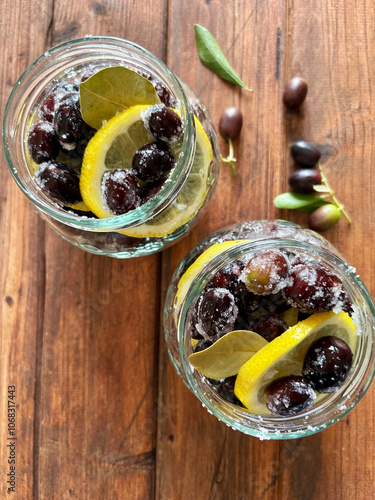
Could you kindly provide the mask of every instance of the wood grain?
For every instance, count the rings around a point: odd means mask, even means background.
[[[27,200],[22,194],[9,174],[4,155],[1,154],[0,163],[0,270],[0,423],[0,496],[6,499],[8,473],[10,472],[8,440],[8,385],[15,385],[16,418],[17,494],[20,499],[32,498],[35,442],[34,441],[34,429],[38,416],[34,398],[38,360],[38,351],[43,332],[44,288],[45,271],[44,226]],[[11,2],[2,2],[0,16],[0,76],[1,74],[0,96],[1,122],[3,117],[3,111],[11,89],[26,65],[46,49],[45,38],[39,35],[47,31],[50,8],[50,2],[35,1],[35,11],[28,8],[28,1],[20,0],[15,10]]]
[[[155,396],[155,343],[157,339],[155,320],[158,314],[159,302],[157,292],[157,258],[140,259],[135,273],[128,263],[77,252],[70,244],[62,244],[52,233],[47,236],[47,268],[45,330],[42,354],[40,450],[40,498],[106,498],[107,491],[115,498],[146,498],[152,496],[154,465],[154,431],[152,419]],[[134,288],[142,292],[142,299],[134,300]],[[69,273],[63,270],[69,261]],[[148,315],[142,314],[146,306]],[[55,295],[56,286],[60,293]]]
[[[237,149],[238,157],[238,177],[232,177],[228,166],[222,165],[217,190],[207,215],[190,236],[163,254],[163,296],[174,267],[196,242],[218,229],[242,220],[272,218],[276,215],[271,200],[284,188],[284,119],[281,103],[285,67],[281,63],[281,52],[285,44],[285,11],[283,2],[263,2],[250,1],[236,2],[234,7],[227,2],[197,3],[191,5],[189,12],[181,11],[181,2],[170,2],[170,39],[168,58],[173,70],[192,87],[206,104],[216,125],[224,109],[232,105],[240,106],[244,116],[244,126]],[[277,473],[285,466],[280,461],[280,444],[272,442],[262,443],[227,428],[206,412],[174,372],[164,347],[161,343],[159,375],[159,395],[163,408],[169,408],[169,418],[159,422],[157,452],[157,499],[221,499],[274,498]],[[194,43],[194,32],[192,27],[195,22],[204,25],[214,34],[227,57],[243,79],[255,92],[249,93],[227,84],[202,65],[195,52],[193,65],[186,62],[192,59],[190,48]],[[227,147],[221,141],[222,150]]]
[[[23,498],[152,498],[154,489],[155,435],[156,342],[158,338],[159,296],[159,256],[139,259],[136,268],[133,263],[95,257],[70,246],[48,228],[44,244],[45,226],[37,217],[11,179],[4,164],[2,172],[7,190],[1,190],[6,211],[2,212],[3,227],[9,229],[2,240],[4,264],[2,268],[2,381],[1,416],[5,415],[5,389],[8,384],[16,384],[19,398],[18,418],[20,429],[17,463],[17,493]],[[164,4],[158,1],[158,9],[153,9],[151,3],[143,2],[142,9],[127,4],[78,2],[69,8],[62,2],[52,2],[48,10],[44,4],[39,8],[40,22],[37,18],[38,5],[29,20],[21,16],[21,7],[27,12],[28,5],[19,6],[14,13],[9,1],[6,10],[8,22],[16,12],[18,25],[13,30],[19,35],[19,46],[4,55],[2,71],[9,67],[9,60],[21,54],[19,62],[7,76],[8,85],[2,98],[3,103],[16,79],[26,66],[49,46],[87,33],[104,34],[127,37],[153,49],[158,56],[164,57],[165,35]],[[35,26],[26,36],[20,22]],[[5,435],[7,419],[1,418],[1,436]],[[142,19],[143,14],[152,11],[148,25]],[[2,445],[2,467],[6,464],[5,450]]]
[[[369,100],[370,70],[373,66],[372,53],[365,48],[374,36],[361,28],[365,19],[373,19],[370,4],[337,9],[332,1],[317,5],[312,2],[273,5],[274,10],[269,12],[270,3],[235,2],[235,8],[221,2],[190,10],[191,23],[200,22],[213,32],[225,50],[228,39],[235,42],[225,52],[248,84],[255,89],[251,97],[223,83],[199,64],[187,67],[174,52],[174,42],[170,45],[169,58],[176,72],[195,89],[205,102],[217,123],[224,105],[239,104],[246,118],[239,148],[239,179],[233,179],[223,165],[219,185],[208,216],[187,241],[178,244],[164,255],[163,277],[167,283],[174,266],[196,241],[217,228],[238,220],[283,216],[307,226],[306,216],[275,211],[272,206],[272,197],[288,188],[287,177],[293,171],[288,150],[290,143],[300,138],[319,143],[329,178],[352,214],[354,222],[350,228],[344,221],[326,235],[360,270],[371,291],[371,257],[367,251],[358,256],[358,248],[370,248],[374,232],[371,186],[368,181],[373,146],[371,140],[375,104]],[[367,476],[374,477],[374,462],[363,467],[363,451],[369,452],[373,445],[372,437],[367,442],[363,433],[373,434],[373,390],[369,392],[362,404],[340,423],[322,434],[299,440],[276,443],[263,443],[224,428],[202,409],[186,389],[170,368],[165,350],[161,344],[159,396],[165,406],[171,406],[171,418],[158,426],[157,499],[185,498],[204,499],[246,498],[291,499],[365,498],[364,484],[373,492],[374,488]],[[286,81],[294,75],[302,75],[310,84],[308,99],[300,113],[286,113],[281,104],[281,92]],[[184,41],[177,43],[178,54],[183,46],[190,47],[193,41],[184,16],[184,26],[177,24],[181,16],[178,2],[173,2],[170,17]],[[350,47],[340,43],[346,37]],[[364,112],[362,117],[362,88]],[[240,18],[243,28],[237,26]],[[368,417],[364,424],[364,411]]]
[[[35,213],[8,173],[4,156],[0,160],[0,284],[0,496],[5,498],[7,463],[7,386],[17,385],[17,499],[190,500],[362,500],[375,497],[374,427],[375,393],[371,387],[358,407],[338,424],[320,434],[303,439],[280,442],[262,442],[229,429],[205,411],[175,373],[166,353],[161,322],[165,292],[175,266],[198,241],[218,229],[241,220],[285,217],[306,226],[306,216],[274,209],[272,199],[287,188],[287,177],[294,169],[287,149],[295,139],[305,139],[320,145],[325,173],[354,220],[351,227],[344,221],[325,235],[357,269],[371,293],[375,295],[374,268],[375,261],[374,122],[375,12],[371,0],[353,2],[276,0],[190,0],[100,1],[4,0],[0,6],[0,99],[2,111],[14,82],[29,63],[52,45],[87,34],[120,36],[137,42],[163,59],[205,102],[216,126],[225,107],[237,104],[244,114],[244,127],[236,148],[239,176],[233,178],[227,165],[222,165],[215,196],[204,218],[185,239],[159,255],[124,262],[85,253],[60,239]],[[214,34],[231,64],[254,92],[249,93],[229,85],[203,66],[196,53],[193,23],[203,24]],[[300,113],[287,113],[280,102],[286,80],[299,74],[309,82],[308,97]],[[221,151],[226,153],[226,144],[220,140]]]
[[[310,84],[308,97],[301,113],[288,113],[286,119],[288,141],[293,141],[301,138],[317,143],[325,153],[323,168],[339,198],[345,205],[353,220],[351,226],[343,219],[339,225],[326,233],[327,238],[336,246],[357,270],[372,294],[375,290],[373,267],[374,253],[368,250],[374,247],[375,239],[374,197],[375,191],[371,181],[372,159],[374,152],[375,101],[371,92],[371,83],[374,73],[375,53],[367,48],[374,43],[374,32],[365,28],[374,25],[375,19],[373,5],[365,0],[344,7],[333,1],[309,2],[296,2],[290,1],[287,78],[301,74]],[[374,494],[375,474],[375,461],[364,459],[375,447],[373,411],[374,407],[374,389],[372,388],[357,407],[339,423],[323,433],[303,440],[305,448],[294,468],[286,471],[281,498],[293,494],[296,498],[317,499],[331,498],[333,490],[338,499],[363,499]],[[290,171],[294,168],[288,159]],[[307,29],[305,19],[309,19]]]
[[[155,426],[153,418],[156,396],[156,348],[158,337],[159,297],[159,255],[137,260],[136,264],[92,256],[60,241],[51,230],[47,230],[46,249],[46,295],[42,365],[40,412],[40,454],[36,479],[39,485],[38,498],[57,498],[149,498],[153,497],[155,460]],[[51,44],[82,36],[87,33],[126,37],[145,46],[152,46],[154,52],[162,58],[165,38],[165,3],[161,2],[156,10],[152,1],[136,5],[116,2],[97,3],[77,2],[67,10],[65,2],[55,0],[53,25],[51,29]]]

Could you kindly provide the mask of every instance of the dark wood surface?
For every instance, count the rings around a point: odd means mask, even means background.
[[[287,176],[293,171],[287,145],[299,138],[321,144],[327,175],[352,217],[351,227],[344,220],[325,235],[357,269],[371,293],[375,294],[375,192],[374,188],[375,134],[375,14],[372,0],[341,2],[330,0],[237,0],[144,0],[140,2],[120,1],[2,0],[0,7],[0,81],[1,115],[13,84],[27,65],[52,45],[87,34],[119,36],[137,42],[164,60],[204,100],[216,125],[226,106],[239,105],[244,115],[244,128],[237,147],[238,177],[233,179],[227,166],[222,164],[217,190],[205,217],[189,236],[161,254],[126,262],[90,255],[64,242],[40,219],[12,180],[2,155],[0,174],[0,391],[0,497],[23,499],[237,500],[258,499],[276,500],[367,499],[375,497],[375,394],[373,386],[349,416],[322,433],[307,438],[282,442],[263,442],[230,429],[208,414],[175,374],[167,355],[160,321],[166,288],[176,264],[199,240],[225,225],[246,219],[285,218],[306,225],[306,216],[279,211],[273,207],[273,197],[287,188]],[[205,25],[214,34],[228,58],[254,92],[249,93],[229,85],[201,65],[195,47],[193,23]],[[17,415],[17,493],[7,496],[6,387],[16,385]],[[287,114],[281,103],[284,82],[297,74],[309,81],[309,94],[302,111]]]

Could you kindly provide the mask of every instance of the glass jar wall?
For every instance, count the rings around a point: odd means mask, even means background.
[[[186,84],[180,81],[161,60],[143,48],[131,42],[117,38],[89,36],[62,44],[46,52],[27,68],[16,84],[9,98],[4,116],[3,133],[4,150],[10,170],[17,184],[43,217],[58,234],[75,245],[90,252],[120,258],[124,258],[149,254],[161,250],[186,234],[202,215],[211,197],[218,175],[218,154],[215,131],[206,108]],[[109,66],[125,66],[150,79],[157,91],[180,115],[183,126],[183,134],[175,165],[166,181],[154,196],[136,209],[123,214],[101,219],[88,212],[57,204],[46,195],[35,182],[34,173],[35,169],[27,147],[27,136],[40,107],[56,89],[76,85],[98,71]],[[199,192],[199,197],[193,194]]]
[[[330,243],[318,234],[285,221],[255,221],[242,223],[217,232],[197,245],[183,260],[174,273],[167,294],[164,317],[165,335],[170,357],[177,372],[191,391],[197,396],[208,411],[233,428],[262,439],[288,439],[306,436],[324,429],[345,416],[359,401],[369,386],[374,375],[374,327],[375,309],[373,301],[356,272]],[[280,251],[290,259],[301,258],[310,263],[319,263],[340,281],[347,293],[351,305],[349,321],[355,323],[356,345],[350,375],[338,389],[317,399],[313,406],[295,415],[283,416],[268,413],[258,414],[245,408],[233,395],[229,397],[225,381],[217,381],[207,378],[194,369],[188,358],[195,350],[198,337],[203,345],[206,341],[210,345],[211,338],[198,329],[196,312],[202,303],[202,297],[211,286],[217,286],[218,272],[237,262],[249,262],[252,257],[268,250]],[[223,281],[220,286],[226,286]]]

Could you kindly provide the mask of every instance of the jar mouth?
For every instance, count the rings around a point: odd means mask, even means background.
[[[36,59],[22,74],[13,88],[6,105],[3,122],[3,145],[9,169],[18,186],[34,205],[45,214],[74,228],[91,231],[112,231],[143,223],[163,210],[175,199],[191,168],[195,152],[195,127],[193,114],[187,97],[179,80],[159,58],[144,48],[132,42],[120,38],[101,36],[87,36],[55,46]],[[154,77],[161,81],[176,99],[184,129],[181,153],[167,181],[156,195],[138,208],[125,214],[103,219],[81,217],[64,210],[40,193],[29,170],[27,156],[26,134],[30,124],[30,115],[46,86],[74,67],[88,63],[101,64],[107,62],[107,66],[121,65],[130,66],[134,69],[147,70]]]
[[[375,373],[374,345],[375,341],[375,305],[365,286],[352,267],[339,256],[324,248],[313,246],[307,241],[298,241],[291,239],[274,237],[261,240],[240,243],[213,258],[197,276],[187,292],[178,314],[177,329],[180,356],[184,373],[188,386],[208,410],[225,423],[233,428],[262,439],[286,439],[302,437],[315,433],[328,427],[345,416],[361,399],[370,385]],[[190,365],[188,357],[192,351],[189,329],[195,302],[206,285],[219,269],[242,256],[247,254],[270,248],[275,248],[293,252],[300,251],[317,257],[340,277],[355,306],[355,313],[352,318],[356,324],[358,333],[357,346],[350,375],[338,390],[328,395],[310,409],[294,416],[282,417],[271,415],[258,415],[230,403],[221,397],[204,378]]]

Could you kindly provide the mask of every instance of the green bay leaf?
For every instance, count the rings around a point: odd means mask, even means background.
[[[242,366],[258,351],[268,343],[265,339],[255,332],[244,330],[236,330],[225,335],[218,340],[210,347],[202,351],[190,355],[189,360],[193,367],[204,376],[214,379],[221,379],[232,376],[237,374]]]
[[[274,204],[277,208],[284,209],[294,209],[299,210],[300,208],[307,207],[313,205],[325,204],[326,202],[322,196],[318,194],[301,194],[290,192],[285,192],[287,193],[282,193],[274,198]]]
[[[251,91],[244,83],[233,69],[221,50],[216,40],[210,32],[209,30],[200,25],[195,24],[195,35],[197,48],[200,59],[207,67],[224,79],[247,90]]]
[[[95,129],[99,129],[102,125],[104,120],[108,121],[112,117],[130,107],[140,104],[146,104],[153,105],[161,102],[151,82],[134,71],[122,66],[114,66],[102,69],[93,75],[87,80],[80,84],[80,95],[81,113],[85,122]]]

